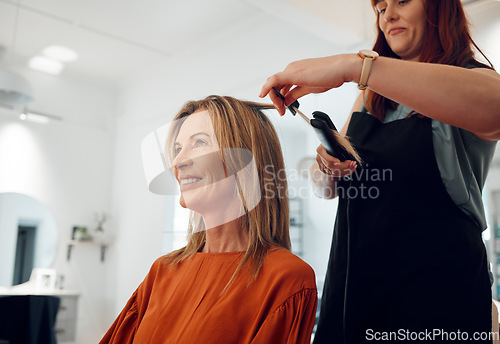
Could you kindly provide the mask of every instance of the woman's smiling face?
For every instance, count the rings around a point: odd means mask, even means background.
[[[211,208],[215,205],[221,205],[228,201],[228,195],[234,195],[234,184],[222,182],[227,177],[221,157],[220,150],[213,128],[212,122],[208,111],[204,110],[192,114],[186,118],[181,127],[174,144],[175,157],[172,163],[175,168],[175,174],[180,186],[181,197],[179,202],[182,206],[201,213]]]
[[[377,2],[376,7],[379,14],[378,22],[380,30],[383,32],[386,39],[393,52],[401,58],[405,60],[418,61],[424,41],[426,26],[426,14],[424,4],[424,0],[407,0],[403,1],[397,0],[382,0]]]

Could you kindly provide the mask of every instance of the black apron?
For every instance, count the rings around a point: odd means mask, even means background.
[[[352,115],[347,135],[365,162],[352,176],[342,178],[338,184],[339,203],[322,299],[320,315],[314,343],[342,343],[437,342],[470,343],[474,342],[491,343],[491,340],[473,340],[474,332],[484,332],[483,339],[491,330],[491,292],[487,266],[487,256],[480,229],[451,199],[443,184],[435,158],[432,135],[431,119],[415,116],[383,124],[370,114],[358,112]]]

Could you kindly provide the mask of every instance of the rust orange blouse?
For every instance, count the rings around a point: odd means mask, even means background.
[[[310,266],[284,248],[268,252],[258,277],[253,283],[248,286],[248,278],[240,274],[225,291],[221,293],[230,279],[242,257],[241,252],[219,253],[199,253],[171,268],[163,257],[157,260],[144,280],[137,289],[100,343],[173,343],[177,344],[188,343],[239,343],[310,343],[311,333],[314,325],[317,302],[317,293],[314,273]]]

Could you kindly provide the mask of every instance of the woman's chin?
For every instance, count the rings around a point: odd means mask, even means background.
[[[187,208],[186,202],[185,202],[183,194],[181,192],[180,196],[179,203],[181,207],[186,208]]]
[[[206,200],[201,200],[197,198],[192,198],[194,199],[188,198],[184,198],[181,194],[181,197],[179,203],[183,208],[187,209],[203,214],[204,209],[208,208],[207,207]]]

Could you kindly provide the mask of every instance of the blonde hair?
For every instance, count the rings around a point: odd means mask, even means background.
[[[248,263],[251,270],[251,279],[249,283],[257,277],[268,250],[273,247],[278,247],[290,250],[289,225],[289,208],[287,192],[287,182],[284,176],[284,162],[278,136],[271,122],[261,110],[268,109],[275,109],[272,105],[239,100],[228,96],[211,95],[202,100],[187,102],[175,117],[167,138],[166,154],[172,162],[174,155],[174,142],[185,119],[195,112],[207,110],[212,121],[214,132],[219,145],[221,158],[228,173],[235,175],[243,163],[237,154],[222,154],[224,148],[239,148],[249,150],[253,156],[258,174],[257,176],[251,176],[250,184],[260,187],[260,202],[252,209],[248,210],[247,203],[252,203],[244,193],[245,187],[245,180],[237,180],[237,190],[245,208],[244,214],[239,220],[243,228],[247,228],[249,240],[247,248],[241,261],[231,279],[228,286],[240,270]],[[172,266],[196,254],[203,246],[205,242],[205,229],[201,215],[191,211],[188,232],[188,242],[186,246],[170,253],[165,256]],[[273,178],[265,175],[270,172]],[[269,193],[274,197],[265,197]]]

